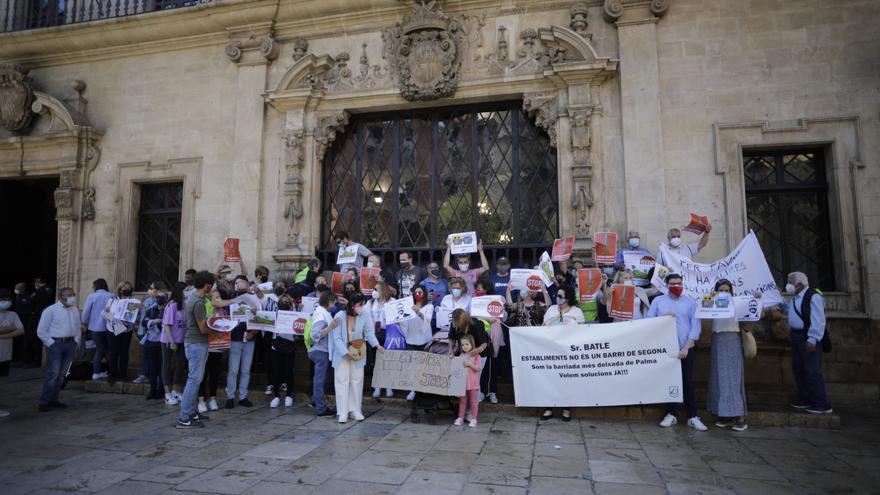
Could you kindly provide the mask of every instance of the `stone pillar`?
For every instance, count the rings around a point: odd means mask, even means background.
[[[253,268],[260,255],[259,249],[262,160],[262,141],[264,122],[264,102],[262,95],[266,90],[268,64],[278,56],[278,46],[267,26],[259,35],[252,30],[244,31],[238,34],[233,34],[225,49],[226,56],[238,66],[236,77],[236,106],[234,130],[234,150],[231,182],[232,190],[229,207],[229,236],[240,238],[241,253],[246,260],[248,268]]]
[[[664,238],[667,226],[662,134],[656,24],[668,9],[671,0],[655,0],[648,2],[633,0],[605,0],[605,18],[617,25],[619,44],[623,152],[626,195],[626,225],[622,230],[638,230],[649,244]]]

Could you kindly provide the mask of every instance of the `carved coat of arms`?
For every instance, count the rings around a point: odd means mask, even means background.
[[[20,65],[12,64],[1,64],[0,69],[0,127],[12,132],[23,132],[28,128],[34,116],[31,107],[35,98],[30,78],[26,76],[29,71]]]
[[[401,96],[409,101],[430,100],[453,95],[457,87],[461,63],[459,54],[458,41],[460,27],[458,22],[435,8],[436,1],[428,1],[416,2],[414,14],[404,18],[403,23],[398,23],[384,34],[386,50],[391,52],[396,60]]]

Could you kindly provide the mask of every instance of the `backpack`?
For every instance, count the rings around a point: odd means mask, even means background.
[[[803,320],[805,331],[809,329],[811,324],[811,301],[814,295],[817,294],[822,295],[822,292],[817,289],[809,288],[803,298],[800,310],[792,305],[792,307],[797,315]],[[826,327],[822,338],[820,342],[823,353],[829,353],[832,349],[832,343],[826,323]]]

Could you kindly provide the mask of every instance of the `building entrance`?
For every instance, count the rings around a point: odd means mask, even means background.
[[[0,243],[0,259],[3,267],[0,271],[0,287],[12,289],[16,282],[28,282],[29,289],[33,289],[32,284],[35,276],[44,276],[50,287],[55,288],[57,255],[57,223],[55,218],[54,191],[58,186],[60,180],[56,177],[41,179],[8,179],[0,180],[0,211],[3,215],[4,242]]]

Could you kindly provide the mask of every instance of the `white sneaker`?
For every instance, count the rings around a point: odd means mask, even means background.
[[[203,414],[207,413],[207,408],[206,404],[202,401],[200,401],[197,406],[197,410],[199,414]]]
[[[281,402],[279,397],[274,397],[270,403],[270,405],[269,403],[270,408],[275,408],[279,407],[280,403]]]
[[[479,392],[478,395],[478,403],[482,403],[484,401],[485,397],[485,395],[481,392]]]
[[[489,402],[493,404],[497,404],[499,402],[495,393],[489,393],[488,396]]]
[[[469,421],[468,427],[472,428],[476,428],[477,426],[477,422],[476,420],[473,420]]]
[[[415,391],[410,391],[407,396],[406,399],[408,401],[413,401],[415,398]]]
[[[2,410],[0,410],[0,418],[5,417],[6,417],[10,416],[10,412]]]
[[[372,396],[375,399],[379,399],[381,396],[381,389],[379,388],[374,388],[374,390]]]
[[[102,372],[98,374],[101,379],[105,379],[109,378],[109,372]]]
[[[346,417],[348,416],[339,416],[338,418],[338,422],[339,424],[343,424],[347,423],[348,418]]]
[[[456,419],[453,424],[456,426],[462,426],[464,422],[463,418],[460,418],[460,417]]]
[[[101,379],[101,374],[99,373],[93,373],[92,376],[92,380],[95,381]]]
[[[689,419],[687,425],[690,427],[695,429],[699,431],[707,431],[708,429],[702,422],[699,417],[694,417]]]
[[[181,393],[176,391],[172,391],[171,393],[174,399],[175,399],[179,402],[180,402],[182,398],[182,394]]]
[[[386,396],[387,398],[391,398],[394,396],[394,392],[393,389],[386,389]]]
[[[365,419],[364,415],[360,413],[356,413],[352,412],[353,413],[350,413],[351,418],[357,421],[362,421]]]
[[[274,389],[273,385],[268,385],[265,390],[264,395],[270,396],[273,395],[274,391]]]
[[[289,396],[288,395],[285,399],[284,403],[285,407],[292,407],[294,402],[293,403],[293,398]]]
[[[212,411],[218,411],[219,407],[215,398],[211,398],[208,403],[208,409]]]
[[[165,400],[165,404],[170,405],[175,405],[179,404],[179,401],[170,394],[167,394]]]
[[[677,424],[677,418],[674,416],[670,414],[666,414],[666,415],[663,419],[658,425],[665,428]]]

